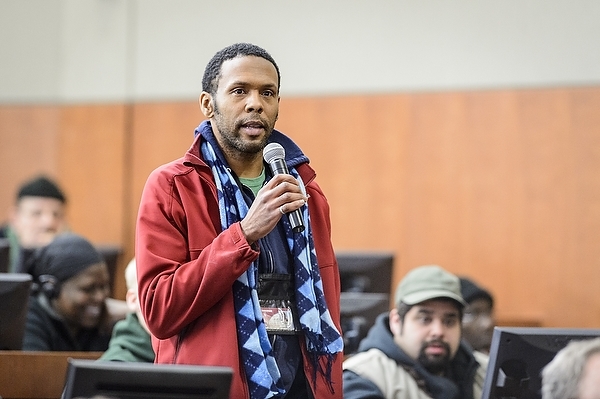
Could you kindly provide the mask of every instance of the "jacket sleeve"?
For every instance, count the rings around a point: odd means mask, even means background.
[[[343,375],[343,387],[344,399],[385,399],[385,397],[376,385],[368,379],[364,378],[353,372],[348,370],[344,370]]]
[[[27,351],[51,351],[56,350],[51,345],[52,340],[50,330],[52,326],[48,317],[44,317],[44,311],[36,303],[36,298],[32,296],[29,298],[28,311],[26,318],[26,323],[24,333],[22,350]]]
[[[160,169],[150,175],[142,193],[136,228],[136,258],[141,309],[151,333],[159,339],[167,339],[179,333],[188,325],[209,310],[227,294],[231,294],[232,283],[247,269],[258,254],[247,242],[238,222],[221,232],[220,225],[215,227],[215,211],[218,224],[218,207],[209,183],[201,179],[192,169],[189,176],[174,175]]]

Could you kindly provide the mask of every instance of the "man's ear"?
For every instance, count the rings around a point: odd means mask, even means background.
[[[390,311],[389,316],[389,326],[390,330],[394,336],[399,335],[401,335],[402,331],[402,321],[401,323],[400,317],[396,308],[394,308]]]
[[[139,304],[138,300],[137,287],[136,288],[132,288],[127,290],[126,295],[126,303],[129,310],[133,312],[137,311],[138,308],[139,310]]]
[[[204,91],[200,94],[199,99],[199,106],[202,112],[205,116],[207,118],[212,118],[214,114],[214,104],[212,96],[210,93]]]

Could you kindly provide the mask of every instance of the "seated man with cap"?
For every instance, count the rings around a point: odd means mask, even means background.
[[[461,341],[461,328],[462,313],[466,304],[461,295],[459,278],[434,264],[416,268],[409,272],[400,283],[395,294],[395,307],[388,313],[380,315],[366,337],[360,343],[359,352],[344,361],[344,399],[369,398],[402,399],[477,399],[481,397],[488,359],[486,355],[473,351]]]

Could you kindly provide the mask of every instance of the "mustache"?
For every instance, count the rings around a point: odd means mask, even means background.
[[[259,116],[254,117],[246,118],[245,118],[236,122],[236,128],[239,128],[247,124],[254,124],[258,123],[262,125],[262,127],[268,127],[269,123]]]
[[[429,342],[424,342],[421,348],[421,352],[424,352],[426,348],[430,347],[431,346],[441,346],[445,349],[447,353],[450,353],[450,348],[449,344],[441,340],[437,340],[427,341]]]

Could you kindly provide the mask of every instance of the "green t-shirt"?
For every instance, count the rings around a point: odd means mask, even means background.
[[[261,172],[261,173],[258,177],[252,178],[239,178],[240,182],[245,186],[249,188],[253,192],[254,196],[256,196],[258,192],[263,185],[265,180],[265,170],[264,166]]]

